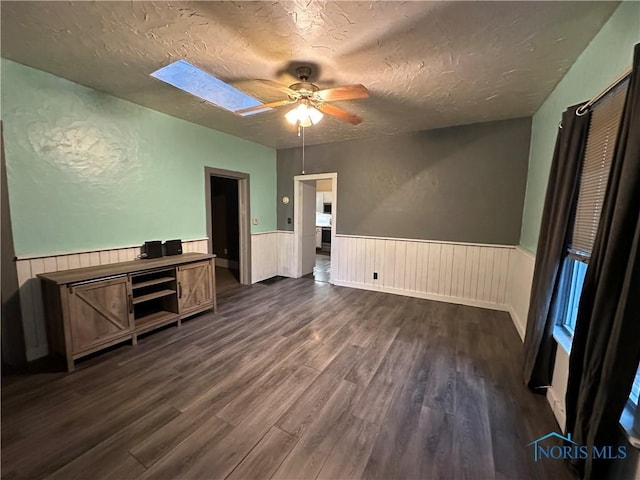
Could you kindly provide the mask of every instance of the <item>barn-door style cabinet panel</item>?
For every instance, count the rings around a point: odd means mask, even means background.
[[[124,275],[119,278],[108,280],[83,282],[70,286],[68,290],[69,322],[72,345],[72,350],[76,352],[86,352],[91,351],[96,347],[128,335],[132,328],[133,318],[131,313],[129,297],[131,289],[129,279]]]
[[[203,305],[211,303],[213,298],[212,267],[211,262],[199,262],[186,265],[179,266],[177,270],[178,280],[178,309],[181,314],[186,314],[193,311],[197,311],[201,309]]]
[[[96,267],[76,269],[37,275],[41,279],[47,322],[47,332],[50,351],[65,356],[68,371],[73,371],[75,360],[123,341],[131,341],[135,346],[138,335],[171,323],[180,324],[182,319],[200,312],[216,308],[214,255],[194,253],[188,253],[172,257],[117,263]]]

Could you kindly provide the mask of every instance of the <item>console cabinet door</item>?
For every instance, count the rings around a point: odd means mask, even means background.
[[[178,301],[179,313],[184,313],[193,310],[197,310],[206,305],[210,307],[213,302],[213,275],[210,261],[205,261],[184,265],[178,266]]]
[[[131,287],[128,277],[124,276],[119,278],[69,286],[69,319],[72,342],[72,350],[74,354],[83,352],[131,333],[133,328],[131,297]]]

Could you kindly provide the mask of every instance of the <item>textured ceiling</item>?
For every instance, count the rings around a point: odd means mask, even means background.
[[[259,88],[248,80],[258,78],[276,80],[287,85],[295,80],[291,73],[297,64],[311,64],[315,69],[312,79],[322,88],[359,82],[370,88],[370,98],[334,103],[364,118],[356,127],[327,117],[319,124],[306,130],[307,145],[532,115],[617,6],[618,2],[317,2],[308,0],[289,2],[2,2],[2,56],[133,102],[184,119],[272,147],[283,148],[300,145],[300,141],[279,110],[250,117],[238,117],[149,77],[155,69],[182,58],[264,101],[280,100],[282,96]]]

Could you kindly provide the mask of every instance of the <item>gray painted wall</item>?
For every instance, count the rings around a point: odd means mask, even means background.
[[[338,200],[337,233],[354,235],[516,245],[519,241],[527,172],[531,126],[531,118],[516,119],[440,129],[365,140],[355,140],[305,147],[305,170],[307,174],[331,172],[338,172]],[[286,221],[293,216],[293,176],[301,174],[301,148],[279,150],[277,154],[278,194],[278,229],[291,230],[293,226]],[[280,201],[284,194],[292,199],[287,206]]]

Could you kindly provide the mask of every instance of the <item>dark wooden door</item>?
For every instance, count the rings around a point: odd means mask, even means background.
[[[178,295],[179,313],[183,313],[202,308],[205,305],[211,305],[213,302],[213,274],[210,261],[206,261],[186,265],[178,266]]]
[[[133,330],[131,295],[131,287],[128,277],[124,276],[119,278],[89,283],[70,287],[69,308],[73,353],[80,353],[130,334]]]

